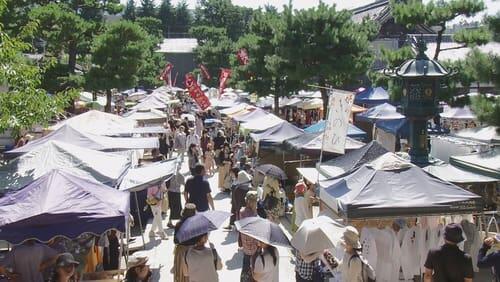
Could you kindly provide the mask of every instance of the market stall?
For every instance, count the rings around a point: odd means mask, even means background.
[[[54,169],[64,169],[78,176],[92,178],[99,182],[112,187],[117,185],[124,174],[130,166],[130,162],[129,157],[113,153],[107,153],[84,148],[58,141],[49,141],[44,144],[27,153],[12,160],[6,164],[0,167],[0,193],[4,193],[10,191],[18,190],[50,171]]]
[[[293,125],[288,122],[284,121],[284,122],[270,128],[262,132],[256,133],[250,133],[251,138],[261,146],[272,146],[281,145],[286,139],[295,137],[304,133],[303,130]]]
[[[463,129],[452,134],[457,137],[468,139],[486,143],[493,145],[500,145],[500,135],[497,127],[493,126],[486,127],[482,127],[470,128]]]
[[[240,131],[245,134],[247,134],[251,132],[256,132],[263,131],[277,125],[282,123],[286,121],[278,117],[273,114],[268,114],[251,120],[240,125]]]
[[[92,133],[98,135],[113,135],[117,131],[125,131],[133,129],[137,124],[135,120],[126,119],[120,116],[95,110],[92,110],[81,114],[62,121],[48,128],[50,131],[54,131],[67,124],[80,131]]]
[[[14,157],[29,152],[50,141],[58,141],[67,143],[89,149],[101,151],[123,150],[146,149],[159,148],[158,138],[130,138],[110,137],[93,134],[81,131],[68,124],[63,126],[45,136],[31,141],[27,144],[21,147],[12,150],[5,153],[6,157]]]
[[[155,109],[137,109],[128,112],[123,115],[124,118],[137,121],[138,123],[147,124],[162,124],[167,119],[167,115],[163,112]]]
[[[353,139],[360,141],[366,141],[367,137],[367,136],[366,132],[365,132],[354,125],[349,123],[348,127],[347,136]],[[325,128],[325,120],[322,120],[304,129],[304,132],[309,133],[323,132]]]
[[[376,87],[374,88],[370,87],[357,92],[356,94],[354,102],[356,104],[365,107],[371,107],[379,105],[385,103],[389,102],[389,93],[384,88],[380,87]]]

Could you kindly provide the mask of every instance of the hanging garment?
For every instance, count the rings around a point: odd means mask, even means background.
[[[473,265],[474,272],[479,272],[479,268],[477,266],[477,261],[480,248],[482,244],[482,241],[479,235],[479,231],[475,224],[469,221],[464,219],[460,223],[466,238],[468,238],[464,242],[464,252],[468,253],[471,256]]]
[[[412,279],[416,275],[420,275],[420,262],[419,241],[421,230],[419,227],[413,227],[408,229],[404,236],[401,248],[401,266],[403,274],[404,279],[408,280]]]
[[[400,256],[400,250],[399,243],[396,236],[395,232],[391,229],[385,228],[387,229],[369,229],[372,233],[376,243],[377,253],[377,262],[375,267],[375,271],[377,276],[377,281],[384,282],[389,282],[398,281],[400,262],[399,264]]]
[[[387,227],[386,230],[391,236],[392,238],[392,245],[391,260],[390,281],[398,281],[399,279],[400,270],[401,266],[401,246],[396,233],[395,232],[392,228]]]
[[[370,228],[363,227],[361,231],[361,235],[360,240],[362,247],[362,255],[368,262],[371,266],[375,267],[377,264],[377,249],[376,242],[374,238],[370,229]]]

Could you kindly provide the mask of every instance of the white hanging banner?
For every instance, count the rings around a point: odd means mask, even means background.
[[[351,110],[354,99],[354,93],[346,91],[338,90],[334,89],[330,95],[329,98],[328,117],[325,128],[322,148],[324,151],[341,154],[345,154],[345,146]]]

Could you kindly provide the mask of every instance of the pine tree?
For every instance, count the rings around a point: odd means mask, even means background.
[[[124,11],[123,18],[129,20],[134,21],[136,17],[136,9],[134,0],[128,0]]]
[[[156,13],[156,9],[155,7],[154,0],[141,0],[141,6],[138,15],[142,17],[155,17]]]
[[[161,20],[162,24],[162,29],[164,37],[168,37],[168,33],[175,23],[175,13],[174,8],[171,3],[171,0],[163,0],[160,6],[158,15],[158,19]]]

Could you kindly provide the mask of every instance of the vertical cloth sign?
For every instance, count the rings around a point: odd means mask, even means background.
[[[247,50],[244,48],[242,48],[238,50],[237,54],[237,58],[240,64],[243,65],[247,65],[249,63],[249,59]]]
[[[201,71],[201,73],[204,79],[208,81],[212,78],[211,77],[208,70],[205,65],[201,64],[199,64],[199,67]]]
[[[160,76],[160,80],[162,80],[164,81],[166,85],[168,85],[172,86],[171,72],[173,68],[173,66],[171,63],[167,63],[163,71],[161,72]]]
[[[196,79],[192,73],[189,73],[185,75],[185,85],[188,90],[190,95],[196,103],[197,103],[201,110],[204,110],[211,106],[209,99],[201,89],[196,80]]]
[[[323,143],[322,147],[324,151],[342,154],[344,154],[348,127],[349,125],[349,118],[354,98],[354,93],[340,90],[333,90],[329,98],[328,117],[324,133]]]
[[[226,86],[227,79],[229,79],[231,75],[231,69],[221,68],[221,71],[219,81],[219,95],[223,95],[222,94]]]

